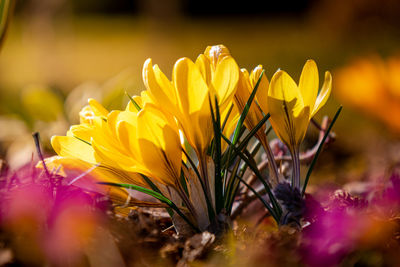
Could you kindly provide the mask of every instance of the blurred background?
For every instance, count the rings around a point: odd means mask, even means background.
[[[97,99],[110,109],[121,108],[128,100],[124,93],[137,94],[144,89],[141,77],[141,69],[145,60],[150,57],[169,77],[175,60],[184,56],[194,59],[209,45],[222,44],[227,46],[240,66],[250,69],[262,63],[269,79],[278,68],[288,71],[297,82],[305,60],[313,58],[319,66],[321,82],[325,70],[331,70],[334,79],[333,96],[317,116],[319,122],[324,114],[332,117],[340,103],[345,107],[334,129],[338,140],[321,155],[313,182],[345,183],[381,176],[387,168],[400,161],[400,22],[400,2],[396,0],[296,0],[268,1],[258,0],[245,2],[205,0],[85,0],[25,0],[17,2],[0,55],[0,157],[15,168],[30,161],[34,149],[31,133],[39,130],[47,155],[53,154],[48,140],[54,134],[64,135],[70,124],[78,123],[78,113],[90,97]],[[311,147],[317,138],[317,131],[312,126],[305,146]]]

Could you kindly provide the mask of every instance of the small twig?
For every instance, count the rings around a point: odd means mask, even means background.
[[[243,194],[244,196],[240,203],[239,204],[234,210],[231,215],[232,220],[233,220],[239,215],[240,215],[244,208],[248,206],[253,200],[257,199],[257,195],[253,194],[249,195],[245,194]],[[264,187],[256,192],[260,195],[264,195],[266,192],[265,188]]]
[[[319,131],[324,133],[325,132],[327,127],[328,118],[329,117],[325,116],[322,121],[321,125],[313,118],[312,117],[311,122]],[[335,134],[336,133],[330,132],[328,136],[333,139],[336,137]]]

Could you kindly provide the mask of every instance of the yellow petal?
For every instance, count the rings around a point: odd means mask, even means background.
[[[139,174],[135,173],[127,172],[105,166],[99,166],[95,167],[91,164],[76,158],[53,156],[55,157],[46,158],[45,163],[48,169],[53,170],[59,170],[58,174],[65,177],[66,181],[82,188],[104,194],[110,191],[110,188],[98,184],[98,182],[125,183],[133,184],[146,187],[148,186]],[[113,197],[121,197],[126,199],[128,194],[125,189],[119,188],[119,190],[112,190]],[[41,162],[37,167],[42,168]]]
[[[256,94],[256,100],[258,103],[262,111],[266,114],[269,112],[268,107],[268,103],[267,105],[268,99],[269,82],[264,72],[262,77],[258,88]],[[258,81],[263,70],[263,69],[262,65],[259,65],[255,68],[254,68],[250,75],[250,81],[251,89],[254,90],[255,86]]]
[[[302,142],[307,131],[307,130],[309,123],[310,110],[308,106],[306,106],[300,113],[297,117],[294,117],[295,137],[295,144],[298,145]]]
[[[141,107],[143,108],[143,107],[146,103],[150,103],[155,104],[156,102],[154,101],[154,97],[151,93],[150,91],[142,91],[141,94],[142,103]]]
[[[131,154],[127,153],[127,148],[122,148],[122,146],[118,147],[102,142],[98,142],[95,138],[92,142],[92,147],[95,152],[94,154],[96,161],[104,165],[107,165],[117,169],[128,170],[126,171],[131,171],[132,166],[136,164],[135,158]]]
[[[80,159],[89,163],[95,164],[97,162],[94,156],[94,149],[88,144],[73,137],[67,136],[53,136],[51,139],[51,143],[53,148],[58,155],[65,157],[71,157]]]
[[[219,61],[226,57],[226,56],[230,56],[230,53],[228,49],[223,45],[216,45],[212,46],[209,46],[205,49],[204,54],[210,61],[214,69],[215,69]]]
[[[129,101],[125,109],[125,111],[128,111],[136,113],[139,111],[135,104],[131,101]],[[132,98],[139,107],[140,108],[142,108],[144,104],[141,96],[133,96]]]
[[[94,128],[92,125],[86,124],[81,124],[79,125],[75,125],[71,126],[69,131],[71,135],[85,141],[89,143],[91,142],[91,139],[94,133]]]
[[[108,112],[108,110],[103,107],[99,102],[94,99],[90,98],[88,101],[89,104],[95,116],[107,116]]]
[[[235,92],[238,83],[239,77],[239,68],[235,61],[232,57],[226,57],[221,61],[219,62],[216,68],[215,72],[213,76],[212,83],[213,87],[216,92],[218,99],[220,105],[223,106],[232,99],[233,95]]]
[[[295,103],[291,109],[295,116],[301,112],[304,106],[304,103],[299,89],[296,84],[293,80],[286,72],[280,70],[274,74],[271,82],[268,95],[268,99],[272,99],[271,98],[289,103]]]
[[[209,60],[204,54],[200,54],[196,60],[195,65],[196,63],[196,65],[200,71],[206,84],[209,85],[211,84],[212,75],[211,68],[211,64]]]
[[[123,146],[128,149],[131,153],[131,154],[134,159],[134,154],[136,150],[138,145],[137,142],[137,137],[136,133],[137,129],[137,125],[133,125],[125,121],[119,121],[117,125],[117,132],[118,138]]]
[[[161,71],[156,64],[153,68],[151,59],[147,59],[144,64],[142,74],[144,83],[149,93],[153,96],[155,101],[161,106],[165,107],[166,109],[170,109],[175,106],[177,103],[175,90],[171,83],[168,79]]]
[[[312,118],[327,101],[330,95],[332,86],[332,77],[329,71],[325,72],[325,76],[324,83],[320,92],[316,100],[315,104],[314,109],[311,114],[311,116]]]
[[[205,82],[201,73],[197,67],[190,59],[186,58],[182,58],[176,62],[173,69],[173,82],[177,91],[179,95],[179,103],[181,108],[181,112],[189,114],[200,111],[208,113],[208,96],[209,90],[207,85]]]
[[[299,121],[303,122],[303,117],[306,112],[304,111],[304,107],[300,92],[297,86],[289,75],[283,71],[279,71],[273,75],[271,82],[268,97],[268,102],[269,112],[271,116],[270,121],[275,131],[282,141],[289,146],[299,145],[298,137],[301,136],[304,126],[303,124],[297,125]],[[307,118],[306,117],[308,123],[308,116]]]
[[[240,77],[239,81],[235,95],[235,103],[239,111],[243,113],[243,111],[251,93],[251,87],[247,70],[242,69],[240,73]],[[254,128],[263,117],[262,113],[259,107],[254,100],[251,104],[250,109],[246,117],[245,122],[245,126],[250,130]]]
[[[140,113],[139,111],[137,122],[137,134],[138,146],[137,153],[141,155],[140,166],[136,167],[145,173],[145,174],[158,180],[165,184],[174,185],[180,178],[182,151],[178,130],[175,122],[172,117],[169,117],[152,105],[146,105]]]
[[[234,131],[234,129],[235,129],[240,116],[240,114],[236,106],[233,106],[232,110],[229,115],[228,119],[226,120],[226,116],[228,116],[228,113],[229,109],[227,109],[221,115],[222,121],[226,121],[225,120],[227,121],[225,126],[223,130],[224,135],[229,138],[230,138]],[[226,144],[226,142],[223,142],[223,144]]]
[[[317,96],[319,84],[319,78],[318,71],[316,63],[312,60],[308,60],[304,66],[300,77],[299,87],[302,97],[303,97],[304,105],[310,107],[310,111],[314,109],[315,101]]]

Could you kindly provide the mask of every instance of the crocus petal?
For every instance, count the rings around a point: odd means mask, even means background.
[[[122,188],[116,187],[110,192],[110,188],[98,184],[98,182],[125,183],[133,184],[145,187],[148,186],[139,174],[135,173],[125,172],[105,166],[99,166],[95,167],[91,164],[76,158],[53,156],[55,157],[46,158],[45,163],[48,169],[52,169],[59,170],[58,174],[65,177],[67,183],[71,183],[82,188],[104,194],[108,192],[113,194],[112,198],[118,198],[122,200],[127,200],[128,192]],[[42,168],[41,161],[37,166],[38,168]]]
[[[297,116],[301,112],[304,107],[304,104],[301,93],[295,82],[293,80],[285,71],[280,70],[274,74],[271,82],[269,90],[268,99],[274,99],[283,101],[288,103],[294,101],[294,105],[292,110],[294,115]]]
[[[95,116],[107,116],[108,112],[109,114],[108,110],[103,107],[99,102],[94,99],[90,98],[88,101],[89,104]]]
[[[290,76],[285,71],[279,71],[273,75],[270,85],[268,99],[269,112],[271,116],[270,121],[275,131],[283,142],[290,146],[298,145],[301,140],[296,139],[300,134],[296,133],[297,125],[294,124],[300,119],[296,118],[304,115],[304,106],[300,92],[297,86]],[[304,130],[301,125],[300,131]]]
[[[310,107],[310,110],[313,110],[318,91],[317,92],[319,85],[319,80],[318,69],[316,63],[312,60],[308,60],[304,66],[300,77],[299,87],[302,97],[303,97],[304,105]]]
[[[96,161],[104,165],[105,164],[109,166],[117,169],[121,169],[131,171],[131,167],[136,163],[134,159],[130,153],[126,153],[126,148],[118,149],[111,145],[97,140],[92,140],[92,146],[95,152],[94,156],[95,156]]]
[[[308,106],[306,106],[300,113],[297,117],[294,117],[295,132],[295,136],[294,136],[296,145],[297,144],[300,144],[304,138],[305,134],[306,134],[309,123],[309,120],[310,110]]]
[[[125,109],[125,111],[128,111],[136,113],[139,111],[137,106],[131,101],[129,101]],[[144,104],[144,99],[140,96],[133,96],[132,98],[139,107],[140,108],[142,108]]]
[[[268,99],[269,82],[264,72],[262,77],[258,88],[256,94],[256,100],[258,103],[262,111],[266,114],[269,112],[268,109],[268,103],[267,105]],[[259,65],[255,68],[254,68],[250,75],[249,80],[250,78],[250,84],[253,91],[257,83],[263,70],[263,69],[262,65]]]
[[[146,105],[144,109],[138,114],[137,124],[137,134],[138,144],[137,153],[140,154],[141,159],[139,168],[146,172],[145,174],[158,180],[165,184],[175,185],[180,176],[182,152],[178,130],[172,117],[169,117],[152,105]]]
[[[231,55],[228,49],[223,45],[215,45],[213,46],[209,46],[205,49],[204,54],[210,61],[214,69],[215,69],[218,63],[224,58]]]
[[[241,69],[239,81],[235,95],[234,100],[235,98],[235,103],[237,107],[240,112],[244,112],[243,111],[251,93],[251,87],[247,70]],[[245,122],[245,126],[250,130],[254,128],[263,117],[263,115],[255,100],[251,104],[250,109],[246,117]],[[265,130],[265,126],[261,128],[261,132]]]
[[[142,74],[144,83],[147,89],[151,96],[153,96],[155,101],[157,101],[160,106],[166,107],[166,109],[170,109],[175,106],[177,103],[175,90],[171,83],[168,79],[161,71],[156,64],[153,68],[151,59],[147,59],[144,64]]]
[[[133,125],[125,121],[119,121],[117,124],[117,134],[118,138],[122,145],[130,151],[132,152],[137,145],[136,138],[137,138],[136,133],[136,125]],[[131,154],[133,157],[135,156]]]
[[[82,141],[81,141],[74,137],[68,136],[53,136],[51,139],[51,143],[53,148],[58,155],[65,157],[71,157],[80,159],[89,163],[95,164],[97,162],[94,155],[94,151],[92,147],[88,144]]]
[[[173,82],[179,96],[180,104],[182,113],[187,113],[189,114],[200,111],[208,113],[206,109],[204,108],[208,106],[208,96],[209,92],[207,84],[205,82],[201,73],[194,63],[190,59],[186,58],[182,58],[176,62],[173,69]]]
[[[73,137],[75,137],[85,141],[89,143],[91,142],[91,138],[93,135],[94,127],[88,124],[81,124],[79,125],[75,125],[71,126],[69,131]]]
[[[236,89],[238,83],[239,77],[239,68],[235,61],[232,57],[225,57],[217,66],[213,77],[212,82],[213,87],[216,92],[219,101],[219,105],[224,106],[231,100]]]
[[[208,58],[203,54],[200,54],[196,60],[195,63],[202,75],[205,82],[209,85],[211,84],[212,75],[210,62]]]
[[[330,95],[332,86],[332,77],[329,71],[327,71],[326,73],[325,71],[325,76],[324,83],[320,92],[316,100],[315,104],[314,109],[311,114],[311,116],[312,118],[327,101]]]

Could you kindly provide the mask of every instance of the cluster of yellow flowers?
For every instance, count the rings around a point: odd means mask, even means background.
[[[298,86],[287,73],[281,70],[277,71],[269,82],[260,65],[250,72],[240,68],[224,45],[209,46],[194,62],[188,58],[180,58],[173,67],[172,80],[168,79],[157,65],[153,65],[151,58],[146,61],[143,68],[143,79],[146,89],[140,96],[134,96],[128,104],[125,110],[108,111],[94,99],[89,99],[89,105],[83,108],[80,114],[80,124],[72,126],[65,136],[54,136],[51,142],[54,149],[59,156],[47,159],[47,164],[61,164],[64,170],[76,169],[84,171],[96,166],[89,175],[99,182],[126,184],[157,191],[157,196],[171,200],[191,224],[199,230],[207,230],[224,207],[219,201],[226,192],[221,186],[222,181],[217,181],[229,172],[227,169],[215,174],[221,159],[215,160],[210,152],[210,147],[216,143],[215,128],[216,118],[222,136],[230,138],[237,127],[239,118],[248,106],[248,100],[256,87],[256,93],[243,123],[250,132],[264,118],[264,114],[270,114],[270,122],[278,137],[288,146],[294,158],[299,152],[299,147],[304,137],[310,120],[326,102],[330,94],[332,81],[331,74],[327,71],[321,91],[318,96],[319,82],[318,70],[314,61],[310,60],[304,65]],[[263,124],[255,135],[266,151],[270,164],[270,176],[278,183],[280,176],[265,133],[266,128]],[[125,197],[129,196],[129,187],[125,186],[113,189],[113,195]],[[293,187],[299,189],[300,185],[299,168],[294,168],[295,177]],[[188,143],[195,153],[196,159],[188,158],[190,153],[184,143]],[[220,144],[220,154],[227,150],[227,144]],[[104,185],[95,184],[96,190],[104,190]]]

